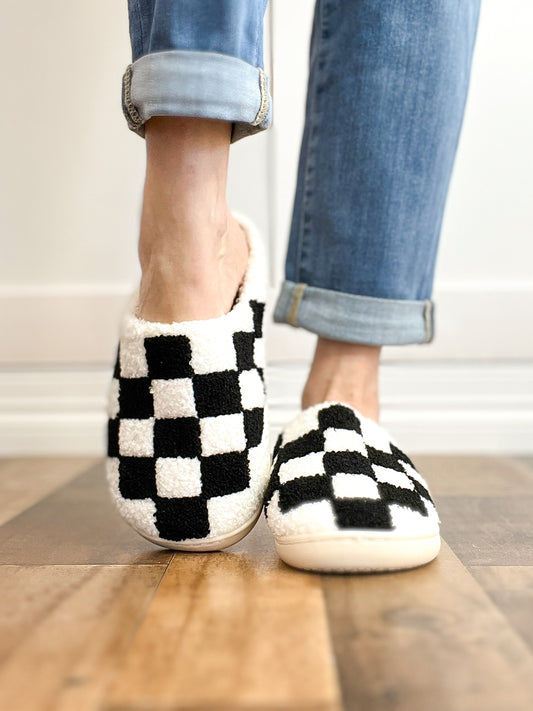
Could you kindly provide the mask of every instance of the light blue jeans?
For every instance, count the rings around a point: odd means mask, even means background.
[[[481,0],[316,0],[310,51],[306,112],[284,279],[273,318],[331,339],[376,345],[430,342],[434,335],[433,277],[442,218],[464,112]],[[122,108],[130,129],[144,137],[144,124],[151,116],[174,115],[223,119],[233,123],[232,142],[268,128],[272,119],[269,80],[263,68],[263,20],[268,0],[128,0],[132,60],[122,78]]]

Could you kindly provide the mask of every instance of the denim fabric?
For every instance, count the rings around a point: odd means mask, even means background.
[[[464,111],[481,0],[316,0],[310,54],[306,112],[286,264],[286,277],[275,308],[274,319],[333,339],[378,345],[428,342],[434,338],[434,306],[431,297],[441,223]],[[262,22],[267,0],[128,0],[133,61],[123,77],[123,109],[130,128],[143,136],[143,123],[152,115],[181,115],[219,118],[234,121],[233,141],[270,126],[271,102],[268,79],[262,68]]]
[[[479,10],[480,0],[381,0],[365,1],[317,0],[310,49],[310,68],[305,123],[286,265],[286,279],[274,313],[275,321],[287,322],[330,337],[379,345],[430,341],[433,337],[433,321],[430,300],[442,217],[464,111]],[[390,322],[383,304],[354,303],[353,295],[390,300]],[[335,291],[336,296],[317,310],[316,304],[322,289]],[[294,284],[301,285],[298,308],[295,308]],[[371,332],[367,329],[368,313],[373,314]],[[397,301],[406,302],[398,313]]]
[[[132,63],[127,67],[122,80],[122,109],[130,129],[144,138],[144,123],[153,116],[174,115],[222,119],[233,122],[232,142],[270,126],[272,110],[269,79],[263,68],[263,19],[268,0],[151,0],[128,0],[130,38],[132,51]]]

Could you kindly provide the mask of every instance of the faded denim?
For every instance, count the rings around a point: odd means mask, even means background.
[[[127,66],[122,79],[122,109],[130,129],[144,138],[144,124],[150,117],[175,115],[226,120],[233,123],[232,142],[270,127],[272,116],[272,102],[268,77],[263,69],[263,19],[268,0],[128,0],[129,27],[133,62]]]
[[[481,0],[316,0],[310,51],[306,111],[284,279],[273,318],[332,339],[377,345],[431,342],[434,336],[433,281],[441,224],[466,101]],[[133,61],[123,78],[123,109],[130,128],[142,136],[144,122],[152,115],[180,115],[219,118],[233,121],[233,141],[269,127],[271,120],[271,98],[262,58],[262,23],[267,0],[128,0]]]

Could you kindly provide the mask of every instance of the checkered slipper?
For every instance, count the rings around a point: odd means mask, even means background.
[[[270,481],[265,496],[265,511],[268,523],[274,535],[278,553],[285,562],[296,567],[314,570],[348,572],[404,569],[425,564],[437,555],[440,547],[439,520],[425,482],[410,460],[398,447],[382,427],[349,406],[336,402],[325,402],[304,410],[284,430],[276,443]]]
[[[138,294],[134,293],[122,322],[116,365],[109,394],[107,477],[113,500],[124,519],[145,538],[164,547],[180,550],[217,550],[234,544],[251,530],[260,513],[270,465],[270,456],[265,419],[264,354],[262,331],[265,287],[264,258],[259,237],[253,224],[244,216],[235,214],[247,235],[250,248],[249,265],[237,300],[230,312],[218,318],[169,324],[145,321],[135,315]]]

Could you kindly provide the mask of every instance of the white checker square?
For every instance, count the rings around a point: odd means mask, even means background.
[[[301,457],[295,458],[281,464],[279,471],[279,478],[281,484],[300,477],[320,475],[325,475],[323,463],[323,452],[313,452]]]
[[[294,419],[287,425],[283,431],[282,446],[301,437],[302,436],[307,434],[313,430],[318,430],[318,411],[313,409],[306,409],[299,416]]]
[[[202,418],[200,420],[201,437],[202,455],[207,456],[231,452],[240,452],[246,450],[246,441],[244,427],[244,418],[242,413],[225,415]]]
[[[158,495],[167,498],[178,498],[200,496],[202,488],[200,460],[196,458],[184,458],[176,457],[174,458],[157,458],[156,463],[156,486]]]
[[[420,512],[412,510],[408,507],[395,504],[391,504],[389,508],[393,525],[399,535],[420,535],[427,531],[434,533],[438,533],[438,517],[431,513],[427,516],[423,516]]]
[[[257,338],[254,342],[254,362],[257,368],[264,368],[266,364],[265,357],[265,347],[264,338]]]
[[[262,381],[256,369],[241,372],[239,375],[239,381],[241,396],[241,400],[243,409],[248,410],[259,407],[263,407],[264,401],[264,393]]]
[[[428,487],[427,483],[417,470],[407,463],[402,461],[401,464],[407,474],[421,484],[427,489]]]
[[[325,451],[334,452],[355,451],[367,457],[366,448],[362,436],[354,430],[350,430],[337,428],[328,428],[324,431],[325,443]]]
[[[282,538],[286,536],[291,538],[296,535],[315,534],[336,532],[338,530],[334,511],[330,501],[322,500],[302,504],[284,513],[279,509],[279,491],[275,491],[268,506],[268,521],[275,536]]]
[[[154,414],[157,419],[164,419],[182,417],[194,417],[197,415],[194,397],[192,379],[188,378],[179,378],[170,380],[152,380],[151,387],[151,391],[153,395],[154,409]]]
[[[223,535],[238,528],[254,517],[260,507],[260,496],[249,487],[241,491],[226,495],[208,498],[207,505],[209,519],[210,533],[212,536]]]
[[[121,377],[127,378],[148,377],[148,367],[144,344],[144,338],[140,335],[136,333],[131,335],[123,335],[121,339],[120,350],[120,373]]]
[[[389,436],[383,428],[375,422],[367,418],[361,418],[361,429],[363,438],[367,446],[390,454],[391,453]]]
[[[227,370],[236,370],[237,366],[235,349],[231,332],[228,332],[227,326],[223,327],[212,325],[208,328],[202,328],[192,331],[188,336],[191,348],[191,366],[196,374],[205,374]]]
[[[121,456],[129,456],[148,457],[153,456],[153,440],[154,418],[147,419],[122,419],[119,424],[119,452]]]
[[[119,383],[118,379],[112,378],[109,389],[108,398],[108,415],[110,419],[114,419],[117,417],[119,410]]]
[[[372,465],[373,470],[379,482],[386,483],[399,487],[407,489],[414,490],[414,486],[410,479],[403,473],[378,465]]]
[[[337,473],[332,478],[332,482],[335,498],[358,498],[379,499],[380,497],[378,486],[375,480],[368,476],[363,474]]]
[[[239,322],[238,331],[249,332],[254,332],[254,313],[248,301],[244,302],[241,302],[240,305]]]

